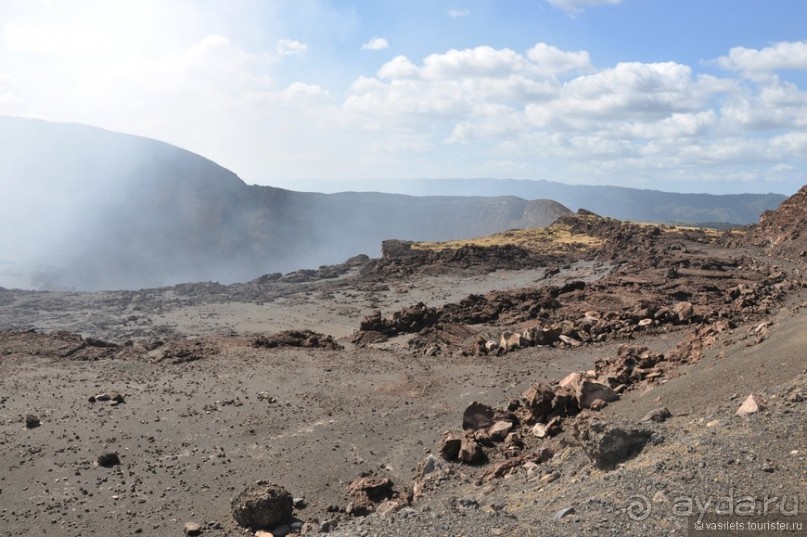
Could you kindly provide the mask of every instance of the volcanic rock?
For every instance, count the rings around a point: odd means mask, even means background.
[[[291,521],[293,509],[293,496],[282,487],[265,481],[260,481],[253,485],[249,486],[233,499],[231,506],[232,510],[232,516],[239,525],[255,529],[262,528],[272,528]]]
[[[692,303],[688,302],[679,302],[673,306],[673,310],[674,320],[679,323],[684,323],[690,320],[694,312],[694,308]]]
[[[481,462],[484,457],[484,453],[474,437],[468,434],[463,436],[459,453],[459,459],[466,464],[475,464]]]
[[[601,383],[588,380],[583,380],[576,386],[576,398],[580,409],[584,409],[591,408],[599,403],[596,401],[601,401],[604,403],[612,402],[618,399],[618,395],[608,386]]]
[[[671,412],[666,407],[662,407],[651,411],[644,416],[639,422],[663,422],[672,417]]]
[[[493,441],[500,441],[504,440],[509,433],[513,427],[512,423],[508,421],[496,421],[491,427],[488,432],[490,436]]]
[[[463,430],[475,430],[487,428],[492,425],[495,412],[493,408],[487,405],[477,402],[472,402],[465,410],[463,414]]]
[[[110,468],[117,465],[121,463],[118,453],[114,452],[106,452],[99,455],[96,460],[97,464],[102,467]]]
[[[453,433],[447,433],[440,443],[439,452],[442,458],[448,461],[454,461],[458,459],[461,446],[462,438],[461,436]]]
[[[393,488],[393,482],[388,478],[378,477],[374,475],[372,471],[368,471],[362,473],[348,485],[347,490],[349,494],[356,496],[366,496],[372,503],[378,503],[393,497],[394,493]]]
[[[611,423],[595,418],[584,418],[574,423],[574,435],[597,468],[606,470],[612,469],[618,464],[639,454],[651,438],[652,432],[646,429]]]
[[[27,414],[24,418],[25,427],[28,429],[32,429],[40,426],[41,423],[39,418],[33,414]]]
[[[202,527],[200,524],[193,522],[188,522],[184,524],[183,530],[186,535],[193,536],[200,535],[202,532]]]
[[[530,386],[526,391],[522,393],[520,400],[522,407],[529,412],[528,421],[533,422],[538,421],[542,421],[552,412],[555,393],[551,387],[542,383],[538,383]]]
[[[755,394],[750,394],[736,411],[735,415],[743,417],[756,413],[764,409],[764,406],[760,397]]]
[[[499,346],[507,350],[515,349],[520,347],[524,347],[528,346],[528,341],[524,337],[519,334],[510,331],[506,331],[500,336]]]

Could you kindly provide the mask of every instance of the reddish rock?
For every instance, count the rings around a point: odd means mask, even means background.
[[[520,401],[523,408],[528,411],[528,422],[533,423],[536,421],[542,421],[552,412],[555,395],[554,389],[547,385],[542,383],[530,386],[521,396]]]
[[[561,422],[560,418],[556,417],[543,424],[539,423],[534,426],[531,431],[533,435],[539,438],[544,438],[558,434],[561,430]]]
[[[576,389],[576,398],[580,409],[592,408],[598,400],[606,403],[614,401],[618,399],[618,395],[608,386],[601,383],[588,380],[582,380],[578,385]]]
[[[513,427],[512,423],[508,421],[497,421],[492,425],[488,431],[491,439],[496,442],[504,440],[509,433]]]
[[[358,476],[347,488],[348,493],[357,496],[365,496],[375,503],[379,503],[392,497],[394,494],[392,481],[388,478],[378,477],[371,472],[364,472]]]
[[[694,311],[694,307],[692,303],[688,302],[677,302],[673,307],[672,311],[674,320],[679,323],[683,323],[688,322],[692,318]]]
[[[484,459],[484,454],[482,449],[474,438],[470,435],[465,435],[462,439],[459,454],[459,459],[466,464],[475,464],[480,462]]]

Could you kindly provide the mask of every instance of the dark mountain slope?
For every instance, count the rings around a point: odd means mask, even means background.
[[[249,186],[230,171],[205,158],[164,143],[80,125],[58,124],[19,118],[0,118],[0,230],[0,285],[20,285],[21,278],[35,268],[39,283],[47,287],[108,288],[134,288],[197,280],[240,281],[265,273],[338,262],[358,253],[377,253],[382,239],[443,240],[492,233],[515,227],[544,226],[570,211],[548,200],[526,201],[518,198],[416,197],[397,195],[348,193],[335,195],[301,193],[269,187]]]
[[[295,181],[295,189],[306,190],[315,186],[331,185],[330,191],[342,189],[359,190],[379,190],[417,195],[452,195],[493,196],[512,195],[527,199],[552,199],[574,210],[585,208],[602,215],[623,220],[657,222],[754,224],[762,212],[775,208],[786,198],[779,194],[745,194],[731,195],[685,194],[611,186],[572,185],[542,180],[448,179],[391,181]]]

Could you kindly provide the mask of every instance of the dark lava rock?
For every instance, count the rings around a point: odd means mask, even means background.
[[[392,481],[388,478],[377,477],[370,471],[364,472],[351,483],[347,489],[348,493],[355,495],[365,495],[369,498],[371,502],[378,503],[387,499],[391,498],[394,494]]]
[[[492,425],[495,412],[493,408],[487,405],[477,402],[473,402],[465,409],[463,416],[463,430],[475,430],[487,428]]]
[[[248,487],[232,500],[232,516],[239,525],[255,529],[264,528],[272,528],[291,521],[293,509],[293,496],[281,486],[268,483],[264,481],[260,481]]]
[[[453,433],[447,433],[440,443],[439,452],[443,459],[449,461],[454,461],[458,459],[462,441],[462,437]]]
[[[33,414],[27,414],[24,419],[26,429],[32,429],[40,426],[41,423],[39,418]]]
[[[121,462],[118,453],[114,452],[106,452],[99,455],[96,460],[97,464],[100,466],[108,468],[119,465]]]
[[[666,407],[662,407],[651,411],[642,418],[640,422],[663,422],[672,417],[671,412]]]

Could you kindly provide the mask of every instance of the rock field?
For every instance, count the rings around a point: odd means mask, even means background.
[[[807,264],[807,186],[776,211],[765,213],[759,226],[726,232],[619,222],[582,211],[556,223],[573,235],[597,239],[550,249],[510,245],[386,249],[381,260],[358,256],[341,265],[264,276],[243,284],[192,283],[143,291],[39,292],[0,289],[0,536],[186,535],[279,537],[286,534],[475,536],[520,535],[685,535],[690,515],[714,515],[715,505],[731,500],[733,507],[807,524]]]

